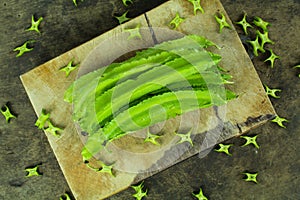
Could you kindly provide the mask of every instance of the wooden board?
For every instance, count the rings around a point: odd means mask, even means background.
[[[58,138],[46,133],[50,144],[71,189],[76,199],[91,200],[105,198],[120,191],[137,182],[200,152],[204,154],[208,152],[203,150],[211,148],[215,144],[232,137],[237,136],[253,128],[266,122],[275,112],[266,94],[252,63],[243,47],[235,30],[224,29],[222,34],[218,34],[218,25],[215,21],[214,14],[219,11],[229,19],[219,0],[210,0],[200,1],[206,13],[194,15],[192,3],[182,0],[173,0],[166,3],[98,37],[40,66],[21,76],[22,82],[38,116],[43,108],[51,113],[51,120],[64,128],[63,134]],[[184,132],[193,126],[193,138],[194,146],[192,147],[187,143],[176,145],[178,138],[172,135],[161,140],[162,145],[158,147],[138,145],[138,138],[130,135],[115,141],[113,147],[121,148],[122,152],[106,159],[119,159],[115,166],[116,177],[112,177],[108,174],[98,173],[88,168],[82,161],[81,150],[83,146],[82,139],[79,135],[75,125],[72,120],[72,107],[63,101],[63,95],[65,90],[77,76],[90,70],[86,68],[89,62],[85,58],[92,57],[93,49],[108,39],[115,37],[125,29],[139,24],[143,27],[142,40],[136,40],[140,45],[151,46],[155,43],[179,37],[178,32],[170,31],[169,22],[177,12],[186,19],[177,30],[184,34],[198,34],[204,36],[218,44],[222,49],[211,48],[213,52],[222,55],[222,67],[226,68],[233,77],[234,84],[229,88],[239,94],[238,98],[219,108],[210,108],[195,112],[188,113],[181,119],[168,120],[164,127],[169,133],[178,128],[179,124]],[[77,63],[82,63],[80,71],[74,72],[67,78],[59,69],[67,64],[72,59]],[[90,63],[98,63],[97,59]],[[110,61],[105,59],[102,64]],[[158,27],[167,29],[160,29]]]

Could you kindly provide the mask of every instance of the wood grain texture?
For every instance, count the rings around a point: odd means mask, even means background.
[[[235,84],[230,88],[241,96],[232,101],[225,107],[216,109],[212,108],[201,110],[201,120],[194,120],[194,113],[188,113],[185,117],[185,129],[194,125],[193,120],[198,123],[194,134],[196,143],[194,148],[187,147],[186,151],[178,153],[185,145],[177,146],[173,144],[169,146],[161,153],[154,155],[152,159],[146,158],[140,161],[148,172],[139,174],[116,171],[116,179],[105,174],[97,173],[89,169],[83,164],[80,152],[83,145],[78,135],[71,118],[71,106],[63,102],[63,94],[65,90],[76,77],[77,73],[73,73],[67,80],[59,69],[64,66],[73,58],[77,63],[82,62],[93,49],[104,40],[123,31],[124,27],[139,23],[144,27],[148,27],[146,20],[143,15],[96,38],[48,62],[21,76],[24,86],[37,114],[44,108],[49,111],[55,124],[61,124],[64,128],[64,134],[59,138],[46,134],[63,172],[76,199],[102,199],[126,188],[130,185],[187,158],[224,140],[241,134],[267,121],[268,117],[275,114],[272,106],[264,91],[263,87],[251,62],[241,43],[235,30],[224,29],[222,34],[218,34],[218,27],[213,16],[217,11],[227,14],[219,1],[203,1],[204,14],[193,15],[191,4],[186,1],[173,0],[168,2],[153,10],[146,13],[148,19],[152,27],[170,28],[168,24],[177,11],[187,19],[177,31],[187,34],[197,34],[205,36],[219,45],[221,50],[213,50],[223,56],[222,67],[226,68],[234,77]],[[159,42],[169,39],[174,39],[172,34],[161,34],[154,29],[154,34]],[[130,138],[124,137],[114,143],[123,147]],[[179,153],[181,157],[169,163],[162,162],[167,158],[177,157]],[[159,170],[151,171],[151,167],[159,165]],[[176,119],[172,119],[169,126],[177,124]],[[216,137],[206,137],[207,133],[216,134]],[[206,138],[212,140],[205,143],[210,145],[202,145]],[[221,123],[223,128],[219,129],[218,124]],[[222,120],[218,119],[222,114]]]

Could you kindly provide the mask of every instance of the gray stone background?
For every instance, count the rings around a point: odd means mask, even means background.
[[[55,0],[51,1],[39,0],[0,0],[0,107],[8,102],[12,110],[18,117],[7,124],[2,116],[0,116],[0,199],[40,200],[57,199],[63,194],[70,191],[58,164],[43,132],[37,129],[34,125],[37,118],[19,78],[21,74],[115,27],[119,23],[111,16],[124,13],[128,8],[130,17],[135,17],[161,4],[164,0],[135,0],[133,5],[124,8],[121,0],[105,0],[101,1],[85,0],[75,7],[71,0]],[[238,137],[225,142],[234,144],[231,157],[214,152],[202,159],[195,156],[145,180],[145,188],[148,188],[148,199],[176,199],[193,199],[191,193],[202,187],[206,196],[213,200],[256,199],[289,199],[293,200],[300,199],[300,127],[299,106],[300,80],[297,76],[300,70],[291,68],[300,62],[300,15],[300,0],[221,0],[232,21],[239,21],[245,11],[248,15],[251,22],[254,16],[259,16],[271,23],[269,36],[276,44],[266,46],[272,48],[282,59],[277,60],[273,69],[262,61],[269,55],[263,54],[254,58],[253,62],[262,82],[273,88],[281,88],[280,99],[270,98],[279,116],[289,119],[286,130],[271,122],[247,133],[251,135],[258,134],[258,142],[261,148],[258,150],[251,146],[241,147],[244,141]],[[30,38],[36,40],[33,51],[18,58],[12,50]],[[41,34],[23,31],[29,27],[32,13],[36,16],[43,16],[44,20],[40,27]],[[24,168],[40,164],[40,171],[44,175],[39,177],[25,178]],[[258,184],[243,181],[242,171],[259,172],[258,179]],[[132,199],[133,189],[130,188],[109,198],[110,200]],[[237,27],[238,32],[242,33],[241,29]]]

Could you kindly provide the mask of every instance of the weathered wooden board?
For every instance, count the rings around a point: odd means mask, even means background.
[[[51,113],[51,121],[65,128],[60,138],[46,134],[63,172],[76,199],[102,199],[126,188],[132,184],[179,162],[224,140],[241,134],[267,121],[275,112],[265,92],[252,63],[243,47],[235,30],[224,29],[222,34],[218,34],[218,26],[213,16],[218,12],[224,13],[228,17],[219,0],[200,1],[206,13],[194,15],[192,4],[187,1],[173,0],[102,35],[40,66],[21,76],[21,79],[36,112],[38,116],[43,108]],[[84,60],[88,57],[94,59],[95,48],[109,38],[116,37],[128,27],[133,27],[139,23],[143,27],[142,40],[135,40],[139,45],[152,46],[156,41],[160,42],[169,39],[173,39],[180,36],[179,32],[186,34],[198,34],[204,36],[218,44],[222,49],[211,48],[212,52],[219,53],[223,58],[221,65],[229,71],[235,83],[229,88],[239,94],[238,98],[219,108],[210,108],[185,114],[182,118],[177,118],[167,121],[164,125],[163,129],[167,134],[160,140],[161,146],[141,145],[141,139],[136,136],[143,132],[121,138],[108,146],[109,150],[120,150],[119,154],[99,155],[107,162],[115,162],[115,171],[116,177],[112,177],[108,174],[98,173],[90,169],[82,162],[81,151],[83,144],[71,116],[72,107],[63,101],[63,95],[65,90],[77,76],[92,70],[88,68],[95,63],[100,66],[111,61],[104,56],[110,53],[123,55],[122,48],[115,47],[113,52],[104,50],[102,55],[96,56],[95,60]],[[178,138],[171,134],[180,126],[181,131],[186,131],[193,127],[193,136],[194,146],[192,147],[187,143],[176,145]],[[73,58],[76,64],[83,62],[80,71],[74,72],[67,78],[59,69],[67,64]],[[170,32],[169,22],[177,12],[185,19],[176,32]],[[152,127],[152,131],[159,129],[161,124]]]

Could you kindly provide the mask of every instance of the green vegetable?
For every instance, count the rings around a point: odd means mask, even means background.
[[[203,193],[202,188],[200,188],[200,190],[198,194],[192,193],[194,197],[195,197],[199,200],[208,200],[208,199]]]
[[[281,90],[279,89],[271,89],[266,85],[264,85],[266,90],[266,94],[275,98],[280,98],[280,96],[276,95],[276,92],[281,92]]]
[[[246,180],[244,181],[259,183],[257,181],[257,177],[258,173],[241,173],[247,176],[246,177],[244,180]]]
[[[131,19],[132,18],[128,18],[127,15],[128,11],[127,11],[120,16],[115,16],[115,17],[119,22],[119,24],[121,24]]]
[[[253,22],[256,26],[261,28],[264,32],[268,32],[267,26],[271,25],[267,22],[263,20],[259,17],[255,17],[254,21]]]
[[[216,152],[221,152],[226,154],[230,156],[231,156],[233,155],[229,152],[229,148],[234,145],[232,144],[225,145],[223,144],[219,144],[220,149],[219,147],[219,149],[215,149]]]
[[[231,29],[231,27],[227,22],[224,14],[222,13],[220,13],[221,17],[220,17],[217,15],[215,15],[215,18],[219,25],[219,32],[221,33],[224,27],[226,27],[230,29]]]
[[[55,136],[59,137],[61,135],[57,132],[59,131],[62,131],[62,129],[58,127],[54,126],[50,120],[48,120],[48,126],[49,127],[45,128],[45,131],[50,133]]]
[[[140,38],[141,40],[142,36],[140,32],[140,26],[142,25],[138,24],[137,25],[135,28],[127,29],[125,29],[125,32],[128,32],[130,34],[128,38],[127,37],[128,41],[130,39],[136,38]]]
[[[173,29],[177,29],[178,27],[185,19],[180,17],[178,12],[177,14],[176,12],[176,16],[170,21],[169,25],[173,26]]]
[[[241,146],[246,146],[250,144],[252,144],[258,149],[259,149],[259,145],[257,144],[256,139],[258,135],[256,135],[252,137],[248,136],[240,136],[240,137],[246,140],[246,143]]]
[[[139,185],[135,186],[131,186],[135,191],[136,193],[132,195],[134,197],[138,200],[140,200],[147,196],[147,190],[143,191],[143,183],[142,181]]]
[[[18,57],[19,57],[23,55],[24,53],[29,52],[33,50],[33,48],[28,48],[27,45],[36,42],[33,40],[31,40],[24,43],[24,44],[20,46],[15,48],[13,51],[19,51],[19,53],[15,56]]]
[[[38,169],[39,165],[38,165],[33,168],[26,168],[25,170],[27,173],[26,177],[38,176],[42,176],[41,175],[38,171]]]
[[[39,26],[43,19],[43,17],[41,17],[36,21],[35,22],[34,17],[32,14],[32,18],[31,27],[26,30],[29,31],[35,31],[39,33],[40,33],[39,28]]]
[[[135,56],[121,63],[114,63],[108,66],[87,74],[81,77],[73,83],[65,93],[65,100],[73,103],[73,118],[80,126],[82,130],[89,133],[89,137],[82,152],[83,159],[87,160],[102,149],[105,144],[129,133],[150,126],[154,124],[177,116],[190,111],[215,105],[217,106],[225,104],[229,100],[235,98],[235,94],[219,86],[233,82],[228,81],[232,76],[223,73],[220,67],[216,67],[222,58],[218,55],[205,51],[202,47],[216,46],[214,43],[200,36],[191,35],[175,40],[162,43],[141,52],[137,52]],[[148,136],[148,140],[155,144],[155,138]],[[153,114],[149,114],[150,109]]]
[[[73,60],[71,60],[66,66],[60,69],[60,71],[64,71],[66,73],[66,77],[68,77],[72,71],[73,71],[79,67],[79,64],[75,65],[73,65]]]
[[[285,128],[287,127],[282,123],[284,122],[288,122],[288,120],[284,118],[280,117],[277,115],[272,121],[271,119],[272,122],[277,123],[280,127]]]
[[[91,169],[97,172],[103,173],[107,173],[112,176],[114,177],[115,175],[113,173],[113,165],[107,165],[101,162],[100,164],[100,168],[98,168],[92,167],[89,163],[85,164]]]
[[[193,143],[191,138],[192,128],[188,133],[184,134],[175,133],[177,137],[178,136],[180,137],[180,141],[176,143],[178,144],[186,142],[188,142],[192,145],[190,146],[193,146]]]
[[[198,9],[201,13],[204,13],[204,11],[202,7],[201,6],[201,0],[187,0],[192,3],[194,8],[194,15],[196,15]]]
[[[8,106],[6,105],[4,105],[4,107],[0,109],[0,111],[5,118],[7,123],[9,123],[10,119],[15,118],[16,118],[16,116],[12,114]]]
[[[149,129],[148,128],[147,135],[147,136],[145,140],[143,141],[146,142],[151,142],[152,144],[159,145],[159,143],[155,140],[157,139],[161,137],[161,136],[153,134],[151,134]]]
[[[35,123],[35,127],[36,126],[40,129],[44,130],[45,126],[45,124],[49,121],[50,115],[50,113],[46,113],[46,110],[42,109],[42,111],[40,115]]]
[[[267,43],[274,44],[274,43],[273,41],[269,39],[268,34],[268,32],[261,33],[261,32],[257,30],[256,33],[260,39],[261,41],[261,48],[264,48],[264,44]]]
[[[234,23],[240,25],[241,25],[243,29],[245,34],[248,35],[247,29],[248,27],[252,28],[253,26],[252,25],[248,23],[246,17],[247,19],[247,14],[245,13],[242,20],[238,22]]]
[[[259,37],[260,36],[256,35],[256,39],[253,41],[246,41],[251,44],[253,48],[253,52],[255,56],[258,56],[258,50],[264,53],[265,51],[262,46],[259,42]]]
[[[271,65],[271,68],[275,67],[274,66],[275,59],[280,59],[280,56],[276,55],[271,48],[270,50],[268,50],[271,54],[270,55],[264,62],[270,61]]]

